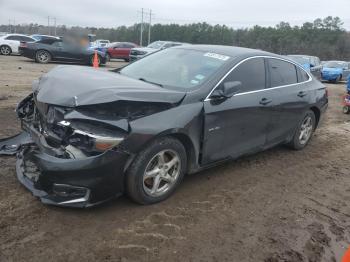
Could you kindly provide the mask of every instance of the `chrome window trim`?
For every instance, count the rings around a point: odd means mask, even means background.
[[[234,96],[238,96],[248,94],[256,93],[271,90],[276,89],[293,86],[301,84],[310,82],[312,81],[312,77],[309,72],[308,72],[301,66],[297,63],[293,61],[277,57],[271,56],[266,56],[263,55],[259,56],[254,56],[246,58],[242,60],[232,67],[220,80],[214,87],[207,96],[204,100],[204,102],[206,101],[210,101],[211,99],[210,97],[212,93],[223,81],[228,75],[240,65],[245,62],[251,59],[258,58],[267,58],[276,59],[290,63],[294,65],[299,68],[307,74],[309,78],[305,81],[292,84],[285,85],[274,87],[267,88],[256,90],[235,94]]]

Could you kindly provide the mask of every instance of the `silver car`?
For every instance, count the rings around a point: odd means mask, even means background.
[[[163,49],[169,48],[171,47],[183,45],[184,43],[179,42],[165,41],[156,41],[146,46],[148,47],[143,47],[135,48],[131,49],[129,58],[131,62],[142,58],[145,56]]]

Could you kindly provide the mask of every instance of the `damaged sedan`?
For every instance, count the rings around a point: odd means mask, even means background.
[[[193,45],[172,48],[153,54],[120,69],[110,72],[76,66],[58,66],[33,83],[33,92],[19,103],[16,111],[23,130],[22,134],[0,141],[0,155],[17,155],[16,170],[19,181],[44,203],[62,206],[79,207],[90,207],[124,194],[140,204],[152,204],[164,200],[174,193],[184,176],[241,156],[258,152],[280,144],[286,144],[297,150],[304,148],[310,140],[314,131],[318,127],[328,103],[326,88],[298,64],[280,56],[258,50],[224,46]]]

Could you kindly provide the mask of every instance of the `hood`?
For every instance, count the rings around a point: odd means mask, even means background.
[[[132,50],[140,51],[150,53],[158,51],[159,49],[150,48],[146,47],[141,47],[143,48],[132,48]]]
[[[342,71],[342,68],[332,68],[324,67],[322,71],[322,72],[331,73],[335,73],[339,74],[342,73],[343,69]]]
[[[153,102],[176,103],[182,100],[186,93],[167,89],[148,83],[130,78],[116,73],[98,70],[90,67],[76,66],[58,66],[46,74],[41,77],[39,81],[34,82],[33,86],[33,90],[36,95],[36,99],[40,102],[54,105],[72,107],[122,101]]]

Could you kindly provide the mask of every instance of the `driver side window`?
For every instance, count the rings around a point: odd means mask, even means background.
[[[241,84],[240,89],[238,93],[241,93],[265,89],[266,85],[266,80],[265,65],[264,58],[253,58],[246,61],[241,64],[236,68],[226,77],[222,83],[223,84],[227,82],[240,82]]]

